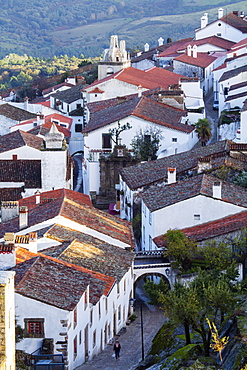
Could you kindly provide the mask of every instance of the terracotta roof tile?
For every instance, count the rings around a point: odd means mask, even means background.
[[[19,206],[28,206],[28,226],[32,226],[36,224],[53,218],[59,215],[76,222],[98,232],[121,241],[131,246],[134,246],[134,239],[131,224],[126,221],[108,214],[93,207],[89,197],[86,195],[67,189],[59,189],[57,190],[41,193],[41,200],[40,204],[36,204],[36,195],[19,200]],[[19,224],[18,217],[14,219],[1,224],[0,225],[0,237],[2,237],[5,232],[15,232],[19,231]]]
[[[220,180],[215,177],[203,174],[201,174],[191,178],[164,186],[163,187],[151,186],[146,190],[143,191],[142,196],[143,201],[151,212],[161,209],[173,204],[189,199],[198,195],[204,195],[208,197],[213,197],[213,183]],[[247,207],[247,193],[246,189],[228,182],[222,181],[221,186],[222,201],[234,204],[243,207]]]
[[[184,50],[189,45],[191,45],[192,48],[194,45],[198,46],[208,44],[216,46],[222,48],[226,50],[230,50],[235,44],[235,43],[224,38],[213,35],[202,39],[194,40],[188,42],[181,47],[178,51]]]
[[[112,79],[116,79],[136,86],[141,86],[146,89],[153,89],[159,87],[163,89],[167,89],[171,85],[178,84],[179,78],[183,76],[161,68],[155,67],[144,71],[131,67],[129,67],[118,72],[99,81],[96,81],[83,90],[89,91],[93,87],[98,85],[100,87],[101,84],[107,81]]]
[[[24,121],[32,118],[36,118],[36,114],[31,113],[23,109],[18,108],[7,103],[5,104],[0,105],[0,115],[2,115],[13,120],[20,121]]]
[[[144,96],[140,97],[136,95],[125,99],[125,97],[121,98],[111,99],[109,103],[107,101],[96,104],[92,103],[88,105],[89,110],[91,109],[93,113],[90,115],[90,119],[84,130],[86,133],[107,125],[131,115],[141,118],[146,121],[152,122],[162,126],[187,133],[193,132],[194,127],[180,123],[182,117],[186,116],[185,111],[171,107]],[[102,109],[98,110],[101,105]]]
[[[19,148],[25,146],[29,146],[38,150],[40,150],[43,139],[26,132],[18,130],[12,132],[2,136],[0,136],[0,153]]]
[[[175,58],[174,60],[188,64],[193,65],[195,65],[204,68],[208,67],[208,66],[214,62],[217,58],[206,53],[197,53],[197,57],[195,58],[186,54],[182,54],[182,55]]]
[[[212,156],[217,157],[212,160],[212,167],[218,166],[218,157],[220,160],[220,165],[225,164],[225,159],[230,150],[230,141],[218,141],[220,142],[203,147],[201,147],[159,159],[138,164],[134,166],[127,167],[120,170],[120,173],[123,179],[127,184],[130,189],[134,190],[151,184],[156,182],[163,181],[167,178],[167,173],[168,167],[175,167],[178,175],[189,170],[197,169],[198,165],[198,160],[203,157]]]
[[[247,212],[244,211],[221,219],[203,224],[181,230],[186,234],[187,238],[188,237],[198,242],[230,233],[235,232],[247,227]]]
[[[134,258],[134,253],[123,249],[86,234],[58,225],[54,225],[51,229],[50,228],[44,236],[60,241],[67,241],[67,243],[60,246],[56,246],[44,250],[43,253],[68,262],[114,277],[119,282],[131,266]]]
[[[89,284],[89,295],[91,303],[96,304],[103,294],[107,296],[115,282],[114,278],[98,273],[89,270],[42,254],[39,254],[32,258],[16,265],[12,270],[16,272],[15,279],[15,292],[29,298],[66,310],[74,310],[81,297]]]
[[[227,14],[221,18],[220,19],[226,23],[237,29],[243,33],[247,33],[247,22],[241,17],[238,16],[232,13],[229,13]]]
[[[41,188],[41,160],[0,160],[0,182],[24,182],[26,188]]]

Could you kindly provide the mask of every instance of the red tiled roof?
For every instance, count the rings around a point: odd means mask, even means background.
[[[193,47],[194,45],[198,46],[208,44],[216,46],[226,50],[230,50],[233,46],[235,43],[226,39],[213,35],[215,36],[210,36],[205,38],[196,40],[192,40],[191,42],[188,42],[182,46],[179,50],[181,51],[187,48],[188,45],[190,45]]]
[[[67,189],[60,189],[41,193],[41,197],[40,204],[36,204],[36,197],[35,195],[19,200],[19,206],[28,206],[28,226],[30,227],[46,220],[50,220],[59,215],[71,220],[79,224],[120,241],[134,247],[134,241],[132,229],[130,223],[126,221],[108,214],[93,207],[90,199],[87,195]],[[19,224],[18,217],[14,219],[1,224],[0,225],[0,237],[4,235],[5,232],[15,232],[19,231]]]
[[[90,93],[103,93],[105,92],[97,87],[92,90],[88,92]]]
[[[0,153],[1,153],[15,149],[25,146],[29,146],[38,150],[40,150],[43,139],[29,133],[24,132],[24,131],[17,130],[2,136],[0,136]]]
[[[212,70],[215,71],[220,70],[226,68],[227,65],[225,61],[223,64],[218,67]]]
[[[12,270],[16,272],[15,279],[15,292],[24,296],[62,309],[71,311],[75,308],[81,298],[89,284],[89,299],[92,304],[96,304],[103,294],[107,296],[115,283],[115,279],[111,277],[78,266],[47,256],[38,253],[36,256],[26,261],[17,264]]]
[[[0,115],[2,115],[10,119],[18,121],[25,121],[34,118],[36,118],[36,114],[31,113],[23,109],[18,108],[7,103],[5,104],[0,105]]]
[[[0,160],[0,182],[24,182],[26,188],[41,188],[41,160]],[[13,200],[15,199],[10,199]]]
[[[179,123],[182,117],[186,116],[185,112],[181,110],[164,104],[144,96],[140,97],[136,95],[126,98],[125,97],[108,100],[96,104],[92,103],[88,104],[89,110],[93,112],[90,116],[90,119],[83,132],[90,132],[94,130],[108,125],[121,119],[132,115],[141,118],[146,121],[152,122],[162,126],[187,133],[193,132],[194,127]]]
[[[239,213],[214,221],[184,229],[182,230],[186,235],[188,237],[198,242],[204,240],[205,240],[223,235],[237,231],[247,227],[247,212],[244,211]]]
[[[219,19],[222,21],[237,29],[243,33],[247,33],[247,22],[241,17],[238,16],[232,13],[229,13],[227,14],[221,18]]]
[[[239,42],[234,44],[231,49],[230,52],[233,52],[237,49],[239,49],[243,47],[247,46],[247,38],[245,38],[239,41]]]
[[[56,224],[46,232],[45,237],[51,238],[63,242],[65,241],[69,243],[56,246],[43,250],[43,253],[51,256],[89,269],[95,271],[111,276],[118,280],[119,282],[132,265],[134,257],[134,253],[103,241],[90,235],[61,226]]]
[[[177,51],[182,49],[186,47],[186,45],[192,42],[193,40],[193,38],[188,38],[190,39],[185,39],[177,41],[177,42],[170,46],[165,50],[157,56],[158,58],[167,56],[171,54],[177,55]]]
[[[158,67],[154,67],[150,69],[145,71],[141,70],[131,67],[129,67],[118,72],[101,80],[95,82],[90,85],[83,90],[89,91],[93,86],[99,86],[103,83],[107,81],[112,79],[116,79],[136,86],[141,86],[145,89],[154,89],[158,87],[163,89],[167,89],[171,85],[178,84],[179,78],[183,76]]]
[[[197,53],[197,57],[195,58],[186,54],[184,54],[175,58],[174,60],[188,64],[193,65],[195,65],[204,68],[208,67],[208,66],[214,62],[217,58],[210,55],[206,53]]]

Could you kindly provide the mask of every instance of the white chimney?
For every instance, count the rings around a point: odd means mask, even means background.
[[[208,13],[204,13],[204,14],[201,18],[201,29],[207,26],[208,22]]]
[[[158,46],[162,46],[164,44],[164,40],[161,36],[158,40]]]
[[[168,167],[168,184],[175,183],[176,181],[176,168]]]
[[[4,222],[5,222],[14,218],[18,216],[19,212],[19,205],[18,201],[2,201],[1,208],[1,221]]]
[[[14,243],[10,243],[2,242],[0,244],[0,260],[1,270],[6,270],[11,268],[15,266],[16,264],[16,256],[15,247]],[[1,274],[3,272],[1,271],[0,271]]]
[[[27,227],[28,225],[28,207],[26,206],[21,206],[19,209],[19,228],[20,230]]]
[[[37,236],[37,232],[32,232],[28,234],[29,238],[29,248],[30,252],[37,253],[37,241],[38,237]]]
[[[213,184],[213,198],[221,199],[221,182],[219,181],[215,182]]]
[[[197,45],[194,45],[192,49],[192,56],[193,58],[197,58]]]
[[[222,18],[223,16],[224,11],[223,8],[219,8],[218,11],[218,19]]]
[[[40,196],[41,194],[39,190],[38,189],[35,193],[36,199],[36,204],[39,204],[40,202]]]
[[[138,88],[138,97],[141,97],[142,95],[142,85],[139,85]]]
[[[187,55],[190,56],[191,56],[191,45],[188,45],[187,48]]]
[[[145,52],[149,51],[149,45],[147,42],[144,46],[144,50]]]

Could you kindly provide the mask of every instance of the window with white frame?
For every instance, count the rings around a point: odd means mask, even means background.
[[[152,250],[152,238],[149,234],[149,250]]]
[[[200,214],[194,214],[194,220],[200,220]]]
[[[149,212],[149,224],[152,225],[152,214],[153,213]]]

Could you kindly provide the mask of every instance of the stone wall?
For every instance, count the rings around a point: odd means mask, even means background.
[[[119,146],[115,146],[113,153],[108,157],[102,156],[100,159],[100,196],[111,197],[115,199],[116,195],[115,184],[119,184],[119,172],[123,167],[132,166],[138,163],[138,160],[133,157],[128,151],[125,146],[117,145]]]

